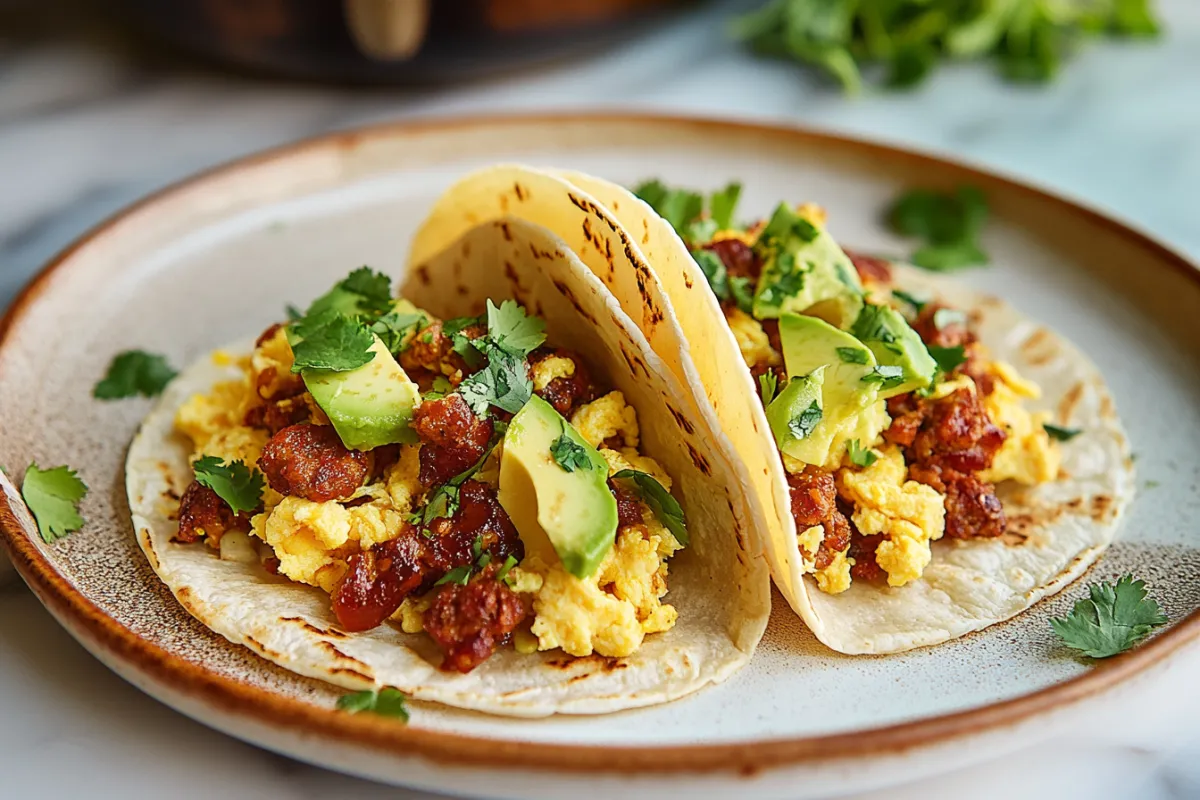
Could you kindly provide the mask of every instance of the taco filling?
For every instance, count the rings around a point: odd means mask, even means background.
[[[825,229],[822,208],[781,204],[770,218],[744,228],[732,226],[732,204],[726,204],[720,222],[704,215],[672,220],[716,295],[744,359],[758,383],[766,416],[783,462],[804,570],[824,593],[839,594],[856,581],[899,587],[919,579],[932,559],[931,542],[940,539],[993,539],[1005,535],[1007,522],[996,485],[1008,481],[1031,486],[1057,479],[1061,457],[1056,443],[1044,427],[1051,413],[1029,411],[1023,402],[1040,396],[1040,388],[1007,364],[993,359],[975,336],[969,315],[927,297],[915,297],[894,286],[888,262],[844,253]],[[647,184],[637,192],[654,207],[665,191],[660,184]]]
[[[508,644],[523,653],[559,648],[572,655],[627,656],[639,649],[645,636],[672,629],[678,612],[666,602],[668,559],[687,542],[682,511],[670,493],[672,479],[656,461],[639,453],[638,414],[620,391],[609,391],[578,354],[546,344],[545,323],[512,300],[494,304],[480,317],[440,320],[403,299],[391,300],[387,277],[359,269],[287,323],[272,325],[259,337],[251,355],[236,361],[242,376],[191,397],[176,413],[175,429],[190,438],[195,479],[180,498],[178,542],[203,542],[228,560],[258,561],[267,572],[325,591],[340,628],[355,633],[389,623],[411,634],[425,633],[443,654],[441,669],[466,673]]]

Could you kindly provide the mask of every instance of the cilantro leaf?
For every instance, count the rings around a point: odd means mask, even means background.
[[[307,317],[296,324],[295,332],[301,339],[293,344],[294,363],[291,370],[298,373],[305,369],[319,369],[335,371],[350,371],[368,363],[374,358],[370,350],[374,342],[374,336],[364,324],[336,313],[330,313],[316,317]]]
[[[939,370],[944,374],[950,374],[967,360],[963,346],[946,347],[932,346],[927,347],[928,352],[937,364]]]
[[[177,372],[169,365],[164,356],[139,350],[121,352],[113,358],[104,378],[95,385],[93,392],[94,398],[106,400],[131,397],[137,395],[151,397],[160,394],[168,383],[176,376]]]
[[[1089,597],[1076,602],[1066,617],[1051,619],[1052,628],[1065,645],[1093,658],[1105,658],[1128,650],[1144,638],[1155,628],[1166,624],[1168,620],[1155,600],[1149,597],[1144,582],[1125,574],[1115,585],[1105,582],[1089,586]]]
[[[848,445],[848,454],[852,464],[859,467],[865,468],[870,466],[877,461],[878,457],[874,451],[868,448],[863,448],[858,439],[852,439]]]
[[[434,583],[435,587],[449,583],[453,583],[464,586],[468,585],[472,572],[472,565],[468,564],[466,565],[461,565],[450,570]]]
[[[512,568],[516,566],[518,562],[514,555],[509,554],[506,558],[504,562],[496,573],[496,580],[502,581],[511,586],[508,576]]]
[[[265,484],[263,476],[258,470],[249,467],[240,459],[227,464],[217,457],[211,456],[202,456],[193,465],[195,480],[202,485],[212,489],[221,499],[227,503],[234,513],[250,512],[256,510],[261,504],[263,488]]]
[[[919,314],[930,301],[921,301],[909,293],[899,289],[893,289],[891,292],[892,296],[911,306],[915,314]]]
[[[904,370],[902,366],[896,365],[877,365],[872,371],[861,378],[859,382],[870,383],[879,383],[883,389],[893,388],[904,382]]]
[[[734,225],[733,217],[740,198],[742,187],[741,182],[731,182],[722,189],[713,193],[709,200],[709,206],[711,218],[719,230],[731,229]]]
[[[337,709],[352,714],[365,712],[398,719],[405,723],[409,721],[410,716],[406,706],[406,696],[399,690],[389,687],[376,690],[369,690],[343,695],[337,702]]]
[[[631,480],[638,489],[642,499],[651,509],[658,519],[672,534],[680,545],[686,547],[689,543],[684,512],[678,502],[657,479],[647,473],[632,469],[623,469],[610,476],[610,480]]]
[[[854,347],[837,347],[836,351],[842,363],[865,365],[868,361],[868,355],[866,351],[860,348]]]
[[[514,356],[497,347],[492,347],[489,352],[487,366],[469,377],[459,385],[458,391],[476,415],[484,415],[490,405],[512,413],[519,412],[532,395],[533,385],[528,373],[528,367],[523,358]]]
[[[823,416],[823,410],[815,399],[811,404],[788,422],[788,429],[796,439],[803,439],[810,435],[820,422]]]
[[[330,291],[314,300],[305,312],[306,317],[320,316],[332,311],[347,317],[365,316],[374,317],[387,313],[392,309],[393,303],[390,291],[390,279],[384,274],[375,272],[365,266],[351,272],[347,277],[337,283]]]
[[[754,288],[752,279],[744,276],[729,277],[728,283],[730,296],[741,311],[747,314],[752,314]]]
[[[1047,434],[1053,439],[1064,442],[1069,441],[1079,435],[1083,431],[1080,429],[1070,428],[1054,425],[1046,422],[1043,427]]]
[[[486,339],[477,347],[476,340],[469,337],[464,333],[465,329],[483,324],[484,317],[460,317],[442,322],[442,333],[451,339],[452,349],[462,357],[471,368],[481,365],[484,361],[484,356],[481,348],[487,345]],[[427,344],[432,340],[426,340]],[[425,335],[429,337],[428,331]]]
[[[439,375],[434,377],[431,386],[431,390],[422,394],[422,400],[429,400],[440,399],[453,392],[454,388],[449,379],[444,376]]]
[[[763,407],[767,408],[778,393],[778,379],[773,371],[768,371],[759,376],[758,380]]]
[[[420,311],[408,313],[392,311],[385,314],[371,324],[369,328],[371,332],[378,336],[390,353],[397,354],[404,350],[415,331],[429,322],[427,316]]]
[[[544,320],[527,314],[524,308],[513,300],[504,300],[498,309],[489,298],[487,304],[487,339],[496,347],[516,357],[524,357],[542,344],[546,338]]]
[[[634,194],[651,206],[654,210],[674,227],[676,231],[682,233],[689,223],[701,216],[704,206],[703,196],[699,192],[683,189],[671,189],[656,179],[641,184],[634,189]]]
[[[585,448],[569,437],[565,425],[559,436],[550,446],[550,452],[555,462],[565,471],[569,473],[578,470],[586,471],[592,468],[593,464]]]
[[[21,488],[22,497],[34,516],[42,539],[47,543],[52,543],[81,528],[84,522],[78,511],[78,504],[88,492],[88,488],[72,469],[66,465],[43,470],[34,463],[26,469]]]
[[[914,252],[911,259],[914,264],[935,271],[946,271],[988,263],[988,258],[978,244],[978,237],[987,219],[988,209],[986,199],[979,189],[963,185],[951,193],[941,193],[930,190],[911,190],[898,197],[888,209],[886,216],[891,229],[899,234],[924,240],[925,244]]]

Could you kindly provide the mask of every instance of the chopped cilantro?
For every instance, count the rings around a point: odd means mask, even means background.
[[[877,461],[878,457],[874,451],[868,448],[863,448],[858,439],[852,439],[848,445],[848,454],[852,464],[859,467],[865,468],[870,466]]]
[[[409,713],[406,707],[406,696],[398,690],[390,687],[385,687],[377,690],[369,690],[343,695],[337,702],[338,710],[354,714],[365,712],[398,719],[405,723],[409,722]]]
[[[516,357],[498,348],[492,348],[489,353],[487,366],[469,377],[459,385],[458,391],[475,414],[484,415],[490,405],[511,413],[518,413],[532,395],[532,382],[528,373],[528,366],[523,358]]]
[[[925,301],[919,300],[911,294],[899,289],[893,289],[891,292],[892,296],[911,306],[915,314],[919,314],[930,301]]]
[[[722,189],[715,192],[710,196],[709,201],[710,216],[719,229],[725,230],[730,229],[734,226],[734,216],[740,197],[742,186],[740,182],[731,182]]]
[[[558,438],[550,445],[550,452],[555,462],[565,471],[569,473],[578,469],[584,471],[590,470],[593,466],[592,462],[585,448],[569,437],[565,424]]]
[[[515,357],[524,357],[542,344],[546,338],[544,321],[536,316],[528,315],[523,307],[513,300],[505,300],[498,308],[488,298],[486,315],[488,330],[486,338],[493,345]]]
[[[502,435],[502,431],[496,430],[488,447],[480,458],[468,468],[434,489],[427,498],[424,508],[409,517],[409,523],[420,526],[423,534],[427,536],[433,535],[429,527],[436,519],[453,517],[458,511],[460,506],[460,494],[459,487],[477,473],[488,460]]]
[[[758,380],[763,407],[767,408],[778,393],[778,381],[777,377],[773,371],[768,371],[759,376]]]
[[[1089,586],[1089,597],[1076,602],[1066,617],[1051,619],[1052,628],[1065,645],[1093,658],[1106,658],[1128,650],[1149,634],[1154,628],[1166,624],[1168,620],[1155,600],[1148,597],[1145,583],[1125,574],[1115,585],[1105,582]]]
[[[1080,429],[1070,428],[1054,425],[1046,422],[1043,427],[1047,434],[1053,439],[1064,442],[1069,441],[1079,435],[1083,431]]]
[[[743,276],[735,276],[729,278],[728,282],[730,295],[739,309],[746,314],[752,314],[754,289],[751,278]]]
[[[617,480],[631,479],[637,488],[644,502],[648,505],[659,520],[672,534],[680,545],[686,547],[689,543],[684,513],[678,502],[657,479],[647,473],[631,469],[624,469],[613,474],[610,479]]]
[[[963,345],[951,347],[928,346],[927,350],[937,364],[938,368],[942,374],[950,374],[967,360]]]
[[[236,513],[255,511],[260,505],[264,486],[264,476],[257,470],[249,467],[241,460],[236,460],[227,464],[217,457],[211,456],[202,456],[193,465],[195,480],[202,485],[212,489]]]
[[[456,567],[445,573],[440,579],[435,582],[434,586],[439,586],[449,583],[453,583],[464,586],[468,585],[472,572],[472,565],[469,564]]]
[[[859,381],[867,383],[879,383],[883,389],[893,388],[904,382],[904,368],[898,365],[878,365],[869,373],[863,376]]]
[[[967,315],[961,310],[943,307],[938,309],[934,312],[932,320],[935,328],[940,331],[948,328],[954,325],[967,325]]]
[[[511,554],[506,557],[504,562],[497,571],[495,576],[498,581],[502,581],[511,586],[509,579],[509,571],[519,563],[516,558]]]
[[[974,187],[964,186],[948,194],[927,190],[913,190],[905,193],[893,202],[887,213],[888,223],[896,233],[924,240],[925,244],[916,250],[911,257],[913,264],[935,271],[949,271],[974,265],[986,264],[989,260],[978,244],[978,237],[987,219],[988,207],[983,193]]]
[[[634,193],[663,217],[688,244],[693,246],[706,243],[720,230],[734,229],[734,216],[741,191],[741,183],[731,182],[705,199],[701,193],[686,189],[672,189],[656,179],[642,183],[634,189]]]
[[[810,435],[820,422],[823,416],[823,410],[815,399],[809,406],[788,422],[788,429],[796,439],[803,439]]]
[[[113,358],[103,379],[96,384],[93,390],[94,398],[106,400],[124,398],[140,395],[146,397],[156,396],[162,392],[165,387],[177,374],[162,355],[150,353],[139,350],[121,352]]]
[[[868,361],[868,353],[862,349],[855,347],[837,347],[836,351],[842,363],[865,365]]]
[[[816,226],[806,219],[798,214],[792,206],[785,202],[781,202],[775,209],[770,219],[760,235],[761,242],[783,241],[794,236],[805,242],[812,242],[818,237],[819,231]]]
[[[484,356],[480,349],[475,345],[475,340],[467,336],[463,331],[467,328],[483,324],[484,320],[482,317],[459,317],[444,322],[442,326],[442,333],[451,339],[452,349],[463,358],[470,367],[476,367],[484,362]],[[426,343],[432,343],[432,332],[426,332]]]
[[[449,379],[444,376],[439,375],[433,378],[431,386],[431,390],[422,394],[422,400],[429,400],[440,399],[453,392],[454,388]]]
[[[390,279],[384,274],[375,272],[364,266],[352,272],[325,294],[313,301],[305,312],[305,317],[313,317],[320,316],[332,311],[347,317],[368,316],[373,318],[386,313],[392,309],[393,302],[390,291]]]
[[[374,358],[370,350],[374,342],[374,337],[369,329],[362,323],[336,313],[328,312],[316,317],[310,316],[296,323],[295,331],[299,339],[293,346],[293,372],[300,372],[305,369],[319,369],[335,371],[350,371],[368,363]]]
[[[391,311],[380,317],[370,325],[370,331],[379,337],[390,353],[399,354],[406,346],[412,333],[429,322],[424,312],[403,312]]]
[[[65,465],[43,470],[34,463],[26,469],[21,488],[22,497],[35,518],[41,538],[47,543],[52,543],[81,528],[84,522],[78,511],[78,505],[87,493],[88,488],[72,469]]]
[[[965,59],[993,59],[1004,77],[1014,81],[1047,81],[1055,76],[1062,62],[1078,49],[1082,39],[1104,35],[1138,37],[1157,36],[1158,26],[1149,0],[1020,0],[1016,2],[966,2],[954,0],[771,0],[736,20],[732,33],[759,55],[801,63],[837,82],[848,95],[861,91],[865,76],[878,75],[883,85],[893,89],[906,89],[921,83],[939,63]]]

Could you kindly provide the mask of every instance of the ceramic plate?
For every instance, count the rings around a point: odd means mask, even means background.
[[[0,326],[0,461],[13,476],[30,462],[73,465],[87,479],[86,528],[54,546],[42,544],[11,482],[0,477],[0,528],[17,569],[59,620],[109,667],[159,699],[220,730],[303,759],[383,780],[452,792],[558,798],[578,789],[582,772],[591,791],[619,790],[627,797],[660,796],[665,785],[694,797],[812,795],[908,779],[983,759],[1053,731],[1057,714],[1150,668],[1200,634],[1200,515],[1195,449],[1200,440],[1200,275],[1185,259],[1100,214],[1028,186],[932,157],[802,131],[705,120],[615,116],[564,116],[426,123],[375,128],[318,139],[224,167],[161,193],[108,222],[68,250],[31,285]],[[291,303],[304,303],[351,268],[365,263],[399,276],[412,230],[443,187],[471,168],[506,159],[583,170],[625,183],[652,176],[697,187],[743,180],[745,213],[766,213],[778,198],[811,199],[826,206],[838,241],[867,251],[904,252],[877,223],[879,208],[903,186],[974,184],[987,191],[995,214],[984,239],[994,265],[963,277],[1065,333],[1095,360],[1111,383],[1136,452],[1141,491],[1117,543],[1085,581],[1133,573],[1148,580],[1174,623],[1133,653],[1093,666],[1074,659],[1056,644],[1047,620],[1067,610],[1082,582],[1015,619],[955,642],[894,657],[845,657],[820,646],[780,601],[753,663],[726,683],[670,705],[594,718],[502,719],[415,703],[411,725],[335,713],[336,688],[285,673],[197,625],[155,578],[134,541],[121,476],[125,450],[149,401],[95,402],[89,392],[116,351],[141,347],[162,351],[182,365],[222,343],[259,332]]]

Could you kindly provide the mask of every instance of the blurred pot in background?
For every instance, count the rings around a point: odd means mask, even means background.
[[[123,0],[117,5],[131,22],[159,41],[242,68],[296,78],[375,83],[407,83],[449,80],[486,75],[497,69],[516,67],[568,55],[609,42],[676,7],[691,4],[695,0]]]

